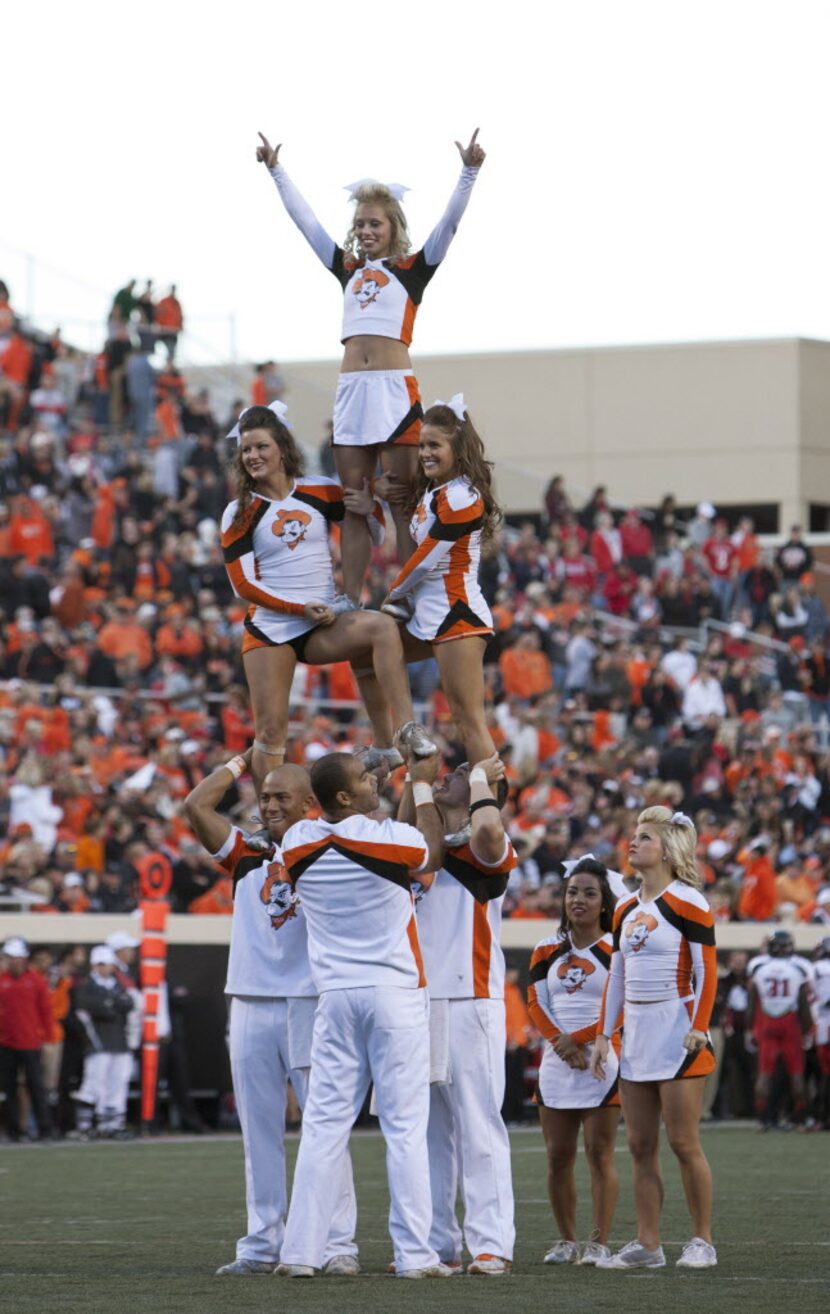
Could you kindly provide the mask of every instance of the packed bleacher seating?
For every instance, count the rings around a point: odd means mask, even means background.
[[[0,895],[7,906],[40,910],[129,912],[135,907],[138,866],[149,853],[164,852],[173,866],[175,911],[229,913],[231,883],[207,860],[184,822],[181,800],[207,770],[250,743],[252,729],[238,647],[245,608],[228,588],[216,525],[228,495],[225,475],[227,416],[215,416],[208,394],[192,387],[173,362],[184,319],[174,291],[160,302],[128,285],[115,298],[103,352],[87,357],[55,335],[36,334],[16,319],[5,284],[0,285]],[[709,898],[719,920],[830,922],[827,614],[814,586],[813,555],[797,526],[774,555],[762,550],[747,517],[734,522],[706,501],[685,519],[671,496],[654,510],[618,507],[601,487],[579,508],[561,478],[552,478],[538,514],[504,527],[483,563],[482,584],[499,626],[486,656],[489,723],[511,779],[510,828],[522,862],[509,887],[506,916],[556,918],[565,859],[588,851],[625,873],[625,842],[642,807],[665,801],[695,817]],[[309,762],[331,748],[366,744],[369,731],[346,663],[321,670],[300,667],[293,692],[289,760]],[[431,660],[412,668],[412,685],[451,765],[461,752]],[[378,605],[396,571],[393,534],[373,558],[366,605]],[[228,801],[233,817],[255,825],[256,801],[244,778]],[[285,386],[272,361],[257,368],[252,395]],[[393,809],[401,772],[385,786],[386,805]],[[151,353],[158,343],[166,351],[162,367]]]

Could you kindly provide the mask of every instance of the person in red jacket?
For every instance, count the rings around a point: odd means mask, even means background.
[[[41,1046],[52,1037],[53,1021],[49,992],[45,979],[29,966],[29,949],[22,939],[13,937],[5,942],[1,950],[7,966],[0,974],[0,1088],[6,1092],[7,1134],[11,1141],[18,1142],[21,1138],[20,1120],[17,1093],[19,1072],[22,1067],[30,1097],[40,1140],[51,1135],[51,1121],[41,1066]]]

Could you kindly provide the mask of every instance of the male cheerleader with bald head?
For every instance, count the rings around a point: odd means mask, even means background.
[[[243,1276],[273,1273],[281,1257],[287,1205],[284,1140],[287,1085],[289,1079],[302,1108],[308,1087],[312,1026],[318,996],[309,969],[306,922],[300,907],[287,885],[279,845],[286,831],[307,814],[314,801],[308,774],[302,767],[285,764],[266,775],[259,800],[263,822],[272,842],[265,850],[216,811],[232,783],[250,768],[251,749],[218,768],[192,791],[184,804],[191,827],[211,856],[234,880],[234,906],[226,992],[230,997],[230,1054],[235,1096],[243,1136],[247,1207],[247,1234],[238,1240],[236,1260],[217,1269],[217,1275]],[[327,1274],[349,1277],[359,1272],[354,1236],[356,1213],[350,1158],[342,1156],[342,1180],[335,1199],[323,1260]]]

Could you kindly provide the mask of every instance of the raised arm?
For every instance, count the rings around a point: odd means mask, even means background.
[[[506,855],[507,840],[500,809],[495,797],[499,781],[505,777],[504,765],[497,753],[489,758],[477,763],[470,772],[471,847],[474,854],[480,861],[490,866],[500,864]]]
[[[278,159],[281,144],[273,148],[264,134],[258,133],[261,143],[256,152],[257,160],[266,165],[279,193],[288,214],[310,245],[315,253],[328,270],[332,269],[337,248],[335,243],[322,226],[305,200],[291,181]]]
[[[217,853],[227,841],[232,829],[231,823],[224,817],[218,814],[216,810],[224,795],[239,776],[249,770],[253,749],[251,748],[242,755],[237,755],[228,762],[217,767],[190,792],[183,803],[190,826],[204,848],[211,854]]]
[[[444,214],[425,242],[423,252],[427,264],[437,266],[445,257],[468,203],[472,189],[485,158],[485,151],[477,144],[478,127],[473,134],[469,144],[465,147],[457,140],[455,144],[461,156],[463,166],[462,171]]]
[[[438,752],[427,758],[413,759],[408,763],[416,812],[415,826],[427,843],[428,853],[425,872],[418,874],[417,879],[424,889],[428,889],[434,881],[435,873],[442,865],[444,847],[443,832],[441,816],[432,798],[432,786],[437,776],[440,763]]]

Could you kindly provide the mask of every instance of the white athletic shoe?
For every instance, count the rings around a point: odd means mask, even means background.
[[[437,746],[429,737],[426,730],[414,721],[409,721],[397,731],[396,738],[397,742],[415,758],[426,758],[437,752]]]
[[[467,1268],[468,1275],[498,1276],[509,1276],[512,1271],[512,1262],[500,1256],[485,1253],[477,1256]]]
[[[337,615],[345,614],[351,612],[363,610],[361,603],[355,602],[345,593],[337,594],[330,608]]]
[[[315,1275],[315,1270],[312,1266],[307,1266],[284,1264],[279,1264],[275,1270],[276,1275],[281,1277],[296,1278],[313,1278]]]
[[[362,756],[362,761],[367,770],[374,770],[385,762],[391,772],[404,764],[404,758],[396,747],[383,748],[372,746]]]
[[[361,1271],[357,1257],[349,1254],[334,1255],[324,1266],[323,1273],[330,1276],[358,1276]]]
[[[580,1258],[577,1262],[582,1265],[595,1265],[599,1264],[601,1260],[606,1260],[611,1258],[611,1253],[610,1248],[596,1241],[589,1241],[584,1247]]]
[[[463,1263],[460,1258],[452,1261],[441,1261],[444,1266],[450,1269],[452,1276],[458,1276],[463,1275],[464,1271]],[[387,1265],[387,1274],[395,1276],[397,1271],[395,1262],[393,1261]]]
[[[637,1239],[626,1244],[615,1254],[596,1262],[596,1268],[601,1269],[607,1269],[622,1270],[634,1268],[655,1268],[664,1267],[666,1263],[665,1257],[662,1247],[648,1249],[640,1244]]]
[[[225,1275],[239,1276],[258,1275],[272,1275],[275,1271],[275,1264],[267,1262],[241,1258],[218,1268],[215,1273],[216,1276]]]
[[[413,608],[411,602],[405,597],[397,601],[392,601],[382,604],[380,610],[384,613],[389,615],[398,621],[407,621],[412,618],[413,612]]]
[[[453,1267],[440,1262],[436,1264],[413,1269],[398,1271],[395,1267],[394,1276],[400,1279],[448,1278],[455,1275]]]
[[[561,1240],[554,1244],[544,1257],[542,1263],[556,1265],[579,1263],[579,1248],[577,1242]]]
[[[684,1246],[680,1256],[676,1262],[676,1267],[703,1268],[716,1266],[718,1261],[715,1247],[701,1238],[695,1236]]]

